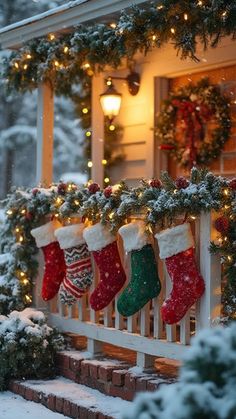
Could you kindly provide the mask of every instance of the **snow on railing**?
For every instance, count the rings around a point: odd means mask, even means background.
[[[69,307],[61,303],[58,298],[49,303],[48,308],[49,323],[58,327],[61,331],[73,333],[87,337],[87,348],[93,355],[102,352],[102,343],[107,343],[137,352],[137,365],[144,368],[152,365],[155,358],[160,357],[170,358],[179,360],[189,344],[191,336],[201,329],[212,326],[212,320],[220,315],[221,295],[221,273],[220,258],[209,253],[210,240],[214,239],[214,231],[212,225],[212,214],[202,214],[197,220],[192,222],[192,229],[195,233],[196,256],[201,273],[205,281],[205,292],[202,298],[189,311],[177,325],[167,325],[163,323],[160,313],[160,308],[165,298],[169,293],[172,286],[164,264],[158,257],[157,245],[155,241],[154,246],[157,257],[159,275],[162,283],[162,290],[160,295],[149,302],[136,314],[127,318],[122,317],[117,310],[117,302],[119,294],[109,306],[100,312],[96,312],[89,307],[89,294],[85,296],[77,303]],[[123,263],[129,279],[129,258],[124,254],[121,241],[119,247]],[[98,283],[98,272],[94,266],[95,278],[90,294]]]

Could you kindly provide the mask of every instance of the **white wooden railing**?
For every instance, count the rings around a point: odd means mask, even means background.
[[[157,243],[153,243],[157,255],[158,269],[162,284],[161,295],[151,301],[138,313],[126,319],[118,313],[116,306],[118,296],[104,311],[96,312],[89,307],[89,295],[85,296],[71,307],[65,306],[57,299],[52,301],[47,307],[49,323],[64,332],[70,332],[87,337],[87,349],[94,355],[102,352],[102,343],[107,343],[135,351],[137,355],[137,365],[144,368],[150,366],[156,357],[163,357],[175,359],[181,359],[183,353],[188,347],[192,335],[203,329],[212,325],[212,320],[220,315],[221,297],[221,274],[220,257],[209,254],[209,244],[215,233],[212,226],[212,214],[202,214],[192,225],[195,236],[196,248],[196,255],[201,273],[204,278],[206,287],[204,295],[197,303],[185,316],[179,324],[171,326],[163,324],[160,314],[160,307],[166,295],[168,295],[171,288],[171,283],[164,264],[158,257]],[[129,278],[129,260],[120,247],[124,266]],[[38,281],[35,303],[40,309],[39,289],[40,285]],[[98,282],[98,275],[95,267],[95,278],[91,293]]]

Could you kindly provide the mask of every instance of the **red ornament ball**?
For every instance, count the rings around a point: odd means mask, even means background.
[[[228,186],[229,184],[229,186],[232,190],[236,190],[236,178],[232,178],[234,179],[230,180]]]
[[[60,183],[57,188],[57,190],[58,194],[63,195],[66,193],[67,185],[64,183]]]
[[[227,232],[229,228],[229,221],[227,217],[223,216],[221,216],[215,220],[215,227],[217,231],[224,234],[227,233]]]
[[[91,194],[95,194],[96,192],[100,191],[100,187],[97,183],[93,183],[89,185],[88,188],[88,189]]]
[[[112,188],[113,187],[109,186],[105,188],[103,194],[104,192],[104,196],[107,198],[109,198],[111,196],[112,192]]]
[[[181,176],[177,178],[175,182],[176,187],[179,189],[186,189],[189,185],[189,181],[185,178]]]
[[[155,188],[161,188],[162,185],[160,180],[158,179],[154,179],[154,178],[149,181],[149,186]]]
[[[37,188],[33,188],[32,191],[33,196],[36,196],[39,191],[39,189]]]
[[[25,216],[26,219],[30,221],[31,220],[33,219],[33,214],[31,212],[27,212]]]

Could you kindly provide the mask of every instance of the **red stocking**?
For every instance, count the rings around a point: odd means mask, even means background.
[[[194,244],[192,235],[190,225],[187,223],[163,231],[155,235],[158,241],[161,259],[165,259],[167,270],[173,283],[173,287],[170,295],[164,303],[161,310],[163,320],[170,325],[176,323],[182,319],[190,307],[203,295],[205,287],[204,281],[198,270],[195,259],[193,247]]]
[[[113,299],[117,293],[122,287],[126,280],[125,272],[122,266],[115,237],[110,233],[108,229],[99,223],[98,224],[84,229],[84,238],[88,246],[88,248],[92,253],[99,270],[100,276],[100,281],[98,285],[91,295],[90,300],[91,307],[95,310],[100,310],[107,306]]]
[[[54,234],[54,226],[53,222],[48,222],[46,224],[32,230],[31,229],[31,234],[35,239],[37,247],[42,249],[44,256],[45,263],[42,290],[42,298],[46,301],[52,299],[58,292],[61,283],[65,275],[65,264],[63,252],[60,248],[59,243],[58,243]]]

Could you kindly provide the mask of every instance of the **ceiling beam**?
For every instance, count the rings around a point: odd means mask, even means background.
[[[68,4],[49,11],[6,27],[0,30],[0,43],[2,49],[16,49],[22,46],[22,44],[32,39],[44,36],[48,34],[70,30],[80,24],[98,19],[107,15],[119,12],[123,9],[147,2],[147,0],[77,0],[79,1],[67,3]]]

